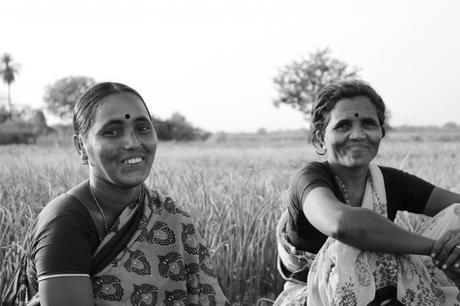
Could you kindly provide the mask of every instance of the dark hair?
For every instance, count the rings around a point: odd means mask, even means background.
[[[338,82],[331,83],[323,87],[320,91],[316,102],[312,110],[312,113],[310,126],[310,138],[313,144],[317,149],[321,147],[322,139],[318,139],[317,131],[323,132],[330,120],[330,112],[338,101],[343,99],[356,97],[357,96],[367,96],[375,107],[380,125],[382,129],[382,135],[385,136],[385,114],[386,108],[383,100],[377,92],[368,84],[359,80],[346,80]]]
[[[93,86],[79,97],[74,107],[73,122],[74,133],[77,135],[87,136],[86,135],[94,120],[96,111],[102,104],[104,98],[110,95],[126,92],[133,94],[140,98],[145,107],[150,119],[151,116],[147,106],[143,98],[137,91],[126,85],[120,83],[110,82],[102,82]]]

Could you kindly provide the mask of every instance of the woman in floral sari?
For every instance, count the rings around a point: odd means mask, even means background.
[[[289,207],[282,217],[277,228],[280,272],[288,281],[283,292],[274,305],[460,305],[460,203],[460,195],[435,186],[417,177],[393,168],[378,166],[371,162],[378,152],[380,142],[385,133],[385,106],[381,97],[366,83],[359,81],[344,81],[326,86],[321,91],[313,110],[311,125],[312,141],[320,154],[324,154],[328,160],[321,162],[312,162],[298,171],[291,182]]]
[[[40,214],[34,230],[30,251],[23,265],[22,273],[12,288],[17,304],[22,305],[35,300],[44,305],[223,305],[227,302],[218,284],[209,254],[190,216],[176,205],[174,201],[146,188],[144,183],[150,172],[157,146],[157,139],[149,111],[142,97],[134,89],[119,83],[100,83],[88,90],[77,102],[74,113],[74,144],[84,164],[88,166],[89,178],[51,201]]]

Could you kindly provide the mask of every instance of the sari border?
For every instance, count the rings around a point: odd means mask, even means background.
[[[66,273],[64,274],[59,274],[47,275],[39,277],[38,278],[38,282],[42,281],[43,280],[54,278],[65,277],[90,277],[89,274]]]

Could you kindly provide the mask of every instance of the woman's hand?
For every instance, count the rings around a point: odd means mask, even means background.
[[[447,277],[448,278],[456,284],[456,285],[460,290],[460,272],[455,272],[455,271],[451,269],[446,269],[448,270],[444,270],[445,273]]]
[[[454,272],[460,274],[460,229],[448,231],[439,239],[435,242],[433,246],[431,255],[436,266],[446,271],[450,269]]]

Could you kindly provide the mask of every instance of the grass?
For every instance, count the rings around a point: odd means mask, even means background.
[[[307,162],[318,158],[311,147],[303,142],[269,143],[243,142],[236,145],[200,143],[184,144],[160,143],[153,170],[148,184],[174,199],[193,215],[204,238],[213,256],[220,283],[227,297],[236,305],[249,305],[263,297],[274,299],[282,289],[283,283],[276,269],[276,250],[275,231],[276,223],[285,205],[286,191],[290,177],[295,170]],[[55,144],[28,146],[20,145],[0,147],[0,263],[0,292],[2,292],[26,244],[28,231],[37,214],[48,201],[84,179],[87,175],[72,147]],[[414,142],[391,140],[383,143],[377,161],[382,164],[406,170],[442,187],[460,192],[460,162],[459,145],[453,142]]]

